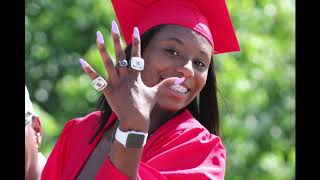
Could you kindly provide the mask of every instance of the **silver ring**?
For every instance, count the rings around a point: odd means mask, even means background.
[[[100,91],[104,89],[107,85],[107,83],[105,79],[100,76],[99,76],[92,81],[92,86],[98,91]]]
[[[131,68],[136,70],[140,71],[144,69],[144,59],[140,57],[132,57],[130,62]]]
[[[124,59],[125,60],[122,60],[118,61],[118,65],[121,67],[128,67],[128,61]]]

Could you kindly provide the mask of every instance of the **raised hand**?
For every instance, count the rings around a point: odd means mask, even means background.
[[[120,128],[125,131],[132,130],[146,132],[149,130],[150,120],[150,114],[154,106],[158,99],[159,92],[161,89],[166,90],[174,84],[182,83],[184,77],[180,78],[174,77],[165,79],[154,87],[149,87],[144,84],[141,78],[140,68],[144,66],[143,59],[141,58],[140,39],[139,31],[137,27],[134,28],[132,42],[131,60],[127,61],[121,42],[119,30],[116,23],[113,20],[112,25],[112,34],[116,57],[116,66],[114,66],[113,62],[105,48],[104,40],[102,35],[98,30],[96,42],[105,67],[108,74],[108,79],[103,83],[104,79],[96,73],[92,67],[84,60],[80,58],[80,62],[85,72],[94,80],[99,77],[100,79],[100,85],[107,84],[106,87],[102,86],[101,90],[110,106],[120,120]],[[126,62],[131,65],[126,66]]]

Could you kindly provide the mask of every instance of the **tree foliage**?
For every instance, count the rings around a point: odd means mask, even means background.
[[[227,159],[226,180],[240,180],[257,179],[261,180],[278,179],[295,179],[295,15],[295,2],[291,0],[272,1],[268,0],[253,0],[233,1],[227,0],[234,27],[240,43],[241,52],[215,56],[219,93],[219,102],[221,114],[222,130],[222,137],[227,153]],[[95,45],[96,31],[100,30],[106,39],[108,51],[114,56],[114,52],[110,33],[111,21],[116,19],[110,1],[98,0],[94,1],[88,0],[30,0],[26,1],[25,30],[26,83],[36,110],[41,117],[44,130],[44,138],[41,150],[48,157],[65,123],[72,118],[83,116],[92,111],[96,106],[99,95],[90,85],[90,79],[83,72],[79,64],[79,57],[85,58],[101,74],[106,75],[100,57]]]

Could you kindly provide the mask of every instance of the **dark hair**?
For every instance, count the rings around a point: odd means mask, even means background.
[[[219,115],[217,95],[216,80],[213,57],[212,56],[210,65],[208,70],[208,74],[206,83],[199,96],[194,99],[187,107],[187,108],[192,114],[209,132],[219,136],[220,132],[219,127]],[[111,108],[107,102],[103,94],[99,99],[98,103],[97,110],[103,112],[98,120],[100,125],[98,129],[92,138],[90,142],[91,143],[103,128],[107,122],[112,112]],[[144,50],[156,33],[160,31],[165,25],[159,25],[152,28],[146,32],[141,36],[141,53],[142,55]],[[130,45],[125,48],[126,59],[131,59],[131,50],[132,46]]]

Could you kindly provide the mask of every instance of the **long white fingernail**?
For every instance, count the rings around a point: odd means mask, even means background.
[[[89,66],[89,64],[84,60],[80,58],[79,61],[82,67],[85,68]]]
[[[96,33],[98,41],[100,44],[104,44],[104,39],[100,31],[96,31],[98,32]]]
[[[140,38],[139,31],[137,27],[134,27],[134,29],[133,34],[134,38],[139,39]]]
[[[175,82],[175,85],[178,85],[182,83],[185,79],[185,77],[180,77],[182,78],[178,78]]]
[[[119,29],[117,23],[114,21],[112,21],[112,32],[116,34],[119,34]]]

